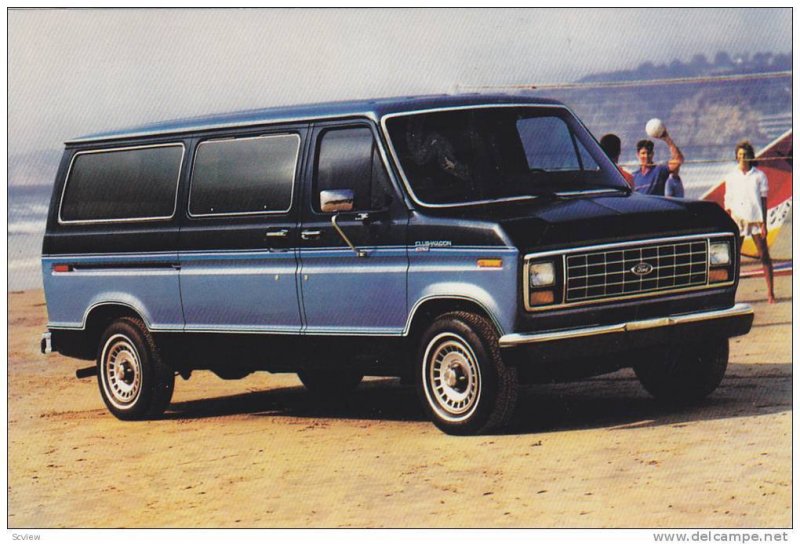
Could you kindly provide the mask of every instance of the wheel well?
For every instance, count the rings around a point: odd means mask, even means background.
[[[497,329],[496,323],[485,309],[476,302],[469,300],[453,298],[454,299],[447,298],[445,299],[434,299],[424,302],[415,312],[408,335],[409,339],[416,343],[420,336],[437,317],[445,313],[457,311],[464,311],[476,314],[486,318],[491,322],[493,326]],[[501,332],[497,330],[498,334]]]
[[[109,304],[93,308],[87,316],[84,330],[67,330],[55,329],[51,331],[54,349],[63,355],[91,361],[96,358],[100,337],[108,325],[113,321],[122,317],[130,317],[141,318],[132,308],[118,304]]]
[[[124,317],[132,317],[142,319],[142,316],[130,307],[124,305],[114,304],[107,304],[92,309],[87,317],[84,332],[85,341],[88,345],[96,347],[104,330],[115,320]]]

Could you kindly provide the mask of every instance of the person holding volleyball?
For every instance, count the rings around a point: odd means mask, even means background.
[[[646,126],[647,133],[652,137],[662,140],[668,145],[671,155],[669,163],[658,165],[654,163],[654,145],[653,141],[645,139],[638,141],[636,145],[637,155],[640,166],[633,174],[634,191],[650,195],[664,195],[666,181],[672,172],[676,174],[684,160],[683,154],[672,139],[663,123],[658,119],[651,119]]]

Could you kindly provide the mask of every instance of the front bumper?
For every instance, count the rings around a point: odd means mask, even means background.
[[[675,333],[686,332],[694,336],[708,333],[713,336],[727,338],[748,333],[752,325],[754,315],[752,307],[746,304],[737,304],[728,309],[682,314],[637,321],[582,328],[531,333],[517,333],[504,335],[499,340],[500,348],[511,348],[545,344],[549,345],[567,343],[594,349],[598,347],[596,340],[601,340],[600,345],[605,344],[604,340],[608,340],[608,346],[626,345],[630,348],[634,344],[656,345],[662,343],[668,343],[675,338]]]

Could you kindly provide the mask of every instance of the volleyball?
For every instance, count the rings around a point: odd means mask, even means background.
[[[659,138],[663,136],[666,131],[666,127],[660,119],[656,118],[651,118],[647,123],[645,129],[649,136],[655,138]]]

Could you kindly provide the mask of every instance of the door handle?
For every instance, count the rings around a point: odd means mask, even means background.
[[[303,240],[307,240],[318,239],[321,235],[321,231],[319,230],[303,230],[305,231],[301,231],[301,237]]]
[[[266,236],[268,238],[285,238],[287,237],[289,232],[288,229],[278,229],[280,230],[275,230],[267,231]]]

